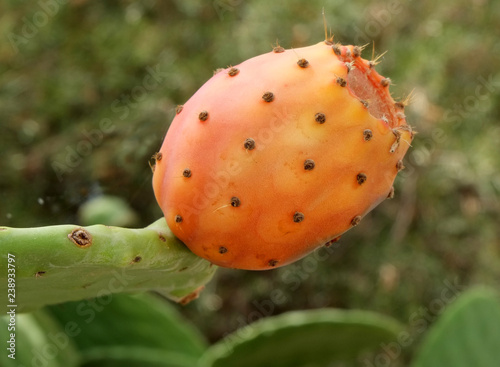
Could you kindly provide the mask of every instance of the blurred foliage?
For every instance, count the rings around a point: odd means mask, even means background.
[[[152,194],[149,158],[160,146],[177,104],[182,104],[212,75],[212,71],[268,51],[277,38],[285,48],[306,46],[324,39],[321,11],[323,6],[329,27],[341,43],[374,43],[376,54],[388,50],[377,70],[393,80],[392,94],[403,97],[415,88],[413,103],[408,109],[408,120],[419,132],[407,157],[406,168],[396,179],[396,198],[380,205],[354,230],[345,235],[331,254],[313,254],[296,264],[268,272],[221,270],[198,300],[180,310],[198,326],[211,342],[261,317],[293,310],[325,307],[360,308],[388,314],[410,326],[425,311],[430,324],[448,304],[438,309],[433,305],[452,284],[459,292],[472,284],[498,285],[500,281],[500,100],[500,2],[492,0],[420,1],[275,0],[214,0],[120,1],[92,2],[84,0],[30,2],[9,0],[0,3],[0,122],[0,147],[3,159],[0,164],[0,224],[21,227],[76,222],[79,207],[89,199],[106,193],[125,199],[138,215],[141,227],[162,215]],[[363,56],[371,58],[370,45]]]
[[[134,295],[117,294],[97,299],[90,308],[90,301],[71,302],[46,308],[31,314],[19,315],[16,325],[16,336],[9,336],[7,329],[11,316],[0,317],[0,337],[7,341],[10,356],[15,355],[16,360],[0,353],[0,361],[4,367],[19,367],[18,361],[38,366],[113,367],[126,365],[132,367],[293,367],[402,366],[401,355],[403,349],[413,343],[413,334],[408,328],[390,317],[367,311],[324,308],[315,310],[290,311],[277,316],[270,316],[227,335],[217,343],[208,345],[198,330],[169,304],[152,295]],[[500,299],[497,290],[476,286],[459,296],[452,296],[457,300],[438,319],[426,334],[424,341],[411,362],[411,367],[496,367],[500,356],[498,342],[500,335]],[[23,341],[22,348],[15,349],[16,338]]]

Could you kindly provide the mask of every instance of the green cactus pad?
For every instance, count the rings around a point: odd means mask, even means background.
[[[131,366],[150,367],[157,366],[168,367],[187,366],[192,367],[207,348],[207,344],[200,332],[196,329],[176,311],[173,305],[150,294],[127,295],[123,294],[113,295],[112,300],[107,300],[95,308],[86,301],[74,302],[51,306],[47,309],[61,325],[75,324],[79,331],[72,339],[77,347],[83,361],[82,366]]]
[[[309,366],[307,367],[325,366],[335,362],[351,362],[356,360],[366,352],[377,350],[382,343],[395,340],[403,328],[398,322],[393,319],[369,312],[359,311],[348,311],[329,309],[292,312],[264,319],[254,323],[229,335],[210,348],[201,359],[200,366],[205,367],[248,367],[270,367]]]
[[[75,367],[80,366],[80,359],[74,342],[65,332],[63,327],[51,317],[51,315],[44,310],[39,310],[33,313],[16,315],[15,328],[9,330],[10,316],[4,316],[0,318],[0,337],[3,345],[9,347],[10,343],[6,343],[11,339],[11,333],[15,334],[13,338],[15,341],[15,355],[7,349],[3,348],[0,354],[0,366],[5,367],[38,366],[63,367]]]
[[[497,293],[485,288],[478,288],[469,291],[462,296],[445,311],[432,328],[424,341],[412,367],[494,367],[500,365],[500,299]]]
[[[16,228],[0,227],[0,294],[6,295],[0,306],[0,311],[4,312],[12,304],[17,304],[17,312],[28,312],[46,305],[104,296],[115,293],[134,292],[153,290],[174,301],[184,302],[195,296],[197,291],[213,277],[216,267],[190,252],[171,232],[167,226],[165,220],[162,218],[144,229],[129,229],[99,225],[84,227],[73,225],[63,225],[35,228]],[[8,275],[15,268],[15,298],[7,299]],[[9,258],[16,260],[9,263]]]

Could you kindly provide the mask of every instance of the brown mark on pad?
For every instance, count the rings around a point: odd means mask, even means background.
[[[360,222],[361,220],[361,216],[355,216],[351,221],[351,225],[353,226],[357,226]]]
[[[220,246],[219,249],[219,253],[221,254],[225,254],[228,250],[226,247],[222,246]]]
[[[240,70],[234,67],[231,67],[228,72],[229,77],[230,76],[234,76],[238,74]]]
[[[307,159],[306,161],[305,159],[304,165],[304,169],[306,170],[310,170],[314,169],[315,165],[315,162],[311,159]]]
[[[326,121],[326,117],[325,114],[321,113],[316,113],[315,116],[315,121],[321,124],[322,124]]]
[[[132,260],[131,264],[140,262],[142,259],[142,257],[141,256],[137,256]]]
[[[373,136],[373,132],[369,129],[365,129],[363,132],[364,140],[367,141],[371,140]]]
[[[179,300],[179,302],[181,305],[185,305],[194,300],[198,298],[200,293],[204,288],[204,286],[201,286],[189,294]]]
[[[293,221],[296,223],[302,222],[303,221],[305,217],[303,213],[299,212],[295,212],[293,216]]]
[[[181,223],[183,220],[182,216],[178,215],[176,215],[175,218],[175,222],[177,223]]]
[[[68,233],[68,238],[76,245],[79,247],[84,248],[90,247],[92,244],[92,237],[91,235],[86,229],[82,228],[75,228],[69,235]]]
[[[190,169],[188,168],[187,168],[183,170],[183,176],[187,178],[191,177],[191,173],[192,174]]]
[[[178,105],[175,110],[177,115],[178,114],[183,110],[183,105]]]
[[[254,139],[250,138],[247,138],[244,143],[244,145],[245,149],[249,150],[253,150],[255,147],[255,143]]]
[[[232,197],[230,202],[231,204],[231,206],[235,207],[239,207],[241,204],[241,202],[239,198],[237,197]]]
[[[166,242],[166,238],[161,234],[159,234],[159,238],[162,242]]]
[[[273,259],[272,259],[268,261],[268,265],[272,267],[275,267],[278,263],[280,261]]]
[[[337,77],[336,80],[336,82],[339,86],[344,87],[345,87],[347,83],[345,79],[341,77]]]
[[[305,59],[303,58],[299,60],[298,59],[297,64],[302,68],[307,68],[309,66],[309,62]]]
[[[361,185],[366,182],[367,178],[366,174],[362,173],[359,173],[357,176],[357,181],[359,185]]]
[[[35,278],[38,278],[43,276],[46,272],[44,271],[39,271],[35,273]]]
[[[271,92],[267,92],[263,94],[262,99],[266,102],[272,102],[274,99],[274,94]]]
[[[207,120],[209,115],[207,111],[201,111],[199,114],[199,120],[201,121],[205,121]]]

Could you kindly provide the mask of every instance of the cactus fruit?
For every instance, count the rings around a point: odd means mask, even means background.
[[[394,101],[389,92],[390,79],[382,77],[374,70],[377,60],[367,61],[360,56],[363,47],[342,45],[324,41],[312,46],[290,50],[277,46],[272,51],[218,72],[183,105],[179,106],[159,153],[155,155],[153,185],[156,198],[173,233],[196,254],[220,266],[253,270],[270,269],[293,262],[320,246],[336,240],[343,233],[360,222],[364,215],[385,199],[393,195],[393,181],[403,166],[402,160],[414,135],[405,118],[404,109],[407,101]]]

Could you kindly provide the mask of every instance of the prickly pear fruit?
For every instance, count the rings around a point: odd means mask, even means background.
[[[368,61],[360,57],[362,47],[344,46],[325,41],[312,46],[290,50],[277,46],[272,51],[218,72],[183,105],[179,106],[156,160],[153,181],[155,195],[170,228],[194,253],[220,266],[245,269],[260,270],[281,266],[297,260],[321,245],[329,244],[350,228],[357,225],[365,214],[393,193],[392,185],[413,136],[404,114],[405,101],[395,103],[389,92],[390,80],[379,75],[374,69],[377,60]]]

